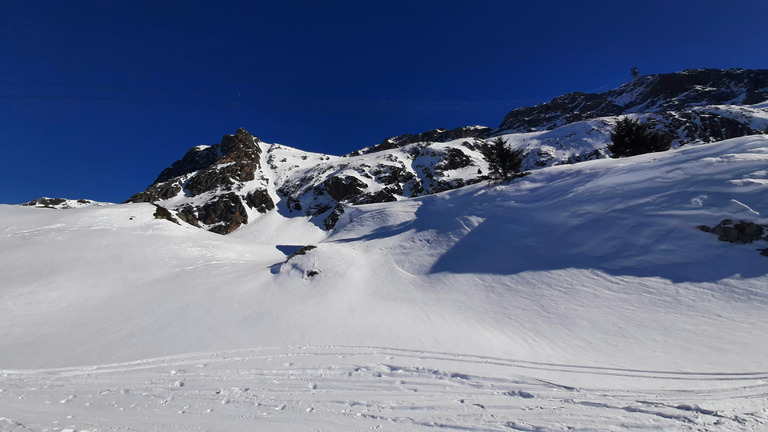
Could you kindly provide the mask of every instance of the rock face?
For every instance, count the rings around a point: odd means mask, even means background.
[[[670,74],[642,76],[618,88],[601,94],[569,93],[537,106],[516,109],[507,114],[498,129],[476,126],[448,129],[434,129],[423,133],[400,135],[341,157],[307,152],[277,144],[266,144],[243,129],[223,137],[220,144],[194,147],[160,174],[146,190],[131,197],[129,202],[151,202],[168,209],[180,220],[219,234],[228,234],[266,213],[277,212],[284,217],[307,217],[322,229],[333,229],[347,206],[387,202],[450,190],[485,180],[489,168],[482,154],[493,137],[502,136],[510,147],[522,150],[524,155],[523,170],[527,171],[560,164],[575,163],[608,157],[610,153],[606,147],[615,124],[623,116],[632,116],[673,137],[673,147],[694,143],[704,143],[753,134],[768,133],[768,104],[752,105],[768,100],[768,70],[723,70],[699,69]],[[741,232],[738,224],[716,228],[725,232]],[[53,206],[53,202],[41,201],[35,205]]]
[[[203,226],[213,232],[227,234],[249,222],[246,205],[258,212],[264,213],[274,208],[274,203],[265,186],[250,189],[242,194],[247,182],[266,183],[266,177],[256,178],[257,174],[261,174],[261,149],[259,140],[241,128],[233,135],[225,135],[220,144],[212,146],[198,146],[189,151],[182,159],[175,162],[168,168],[162,171],[154,183],[145,190],[132,196],[127,202],[147,202],[158,203],[177,212],[182,220],[197,226]],[[194,200],[203,204],[192,204],[188,198],[207,196],[206,200]]]
[[[434,129],[417,135],[407,134],[388,138],[378,145],[353,152],[347,156],[355,156],[388,150],[401,147],[409,144],[435,142],[446,142],[460,139],[475,138],[488,138],[493,133],[493,129],[483,126],[469,126],[449,130],[442,128]]]
[[[514,132],[527,132],[548,130],[581,120],[635,113],[644,113],[674,111],[683,111],[697,106],[708,105],[750,105],[768,100],[768,70],[714,69],[697,69],[674,73],[642,76],[616,89],[599,94],[571,93],[556,98],[549,102],[532,107],[519,108],[508,113],[500,125],[498,130]]]

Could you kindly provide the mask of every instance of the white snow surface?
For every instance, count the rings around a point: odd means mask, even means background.
[[[228,237],[154,218],[152,204],[127,204],[57,210],[0,205],[0,431],[321,431],[380,430],[587,431],[768,430],[768,259],[755,251],[768,243],[726,244],[695,226],[714,225],[726,218],[768,224],[768,136],[752,136],[623,159],[606,159],[542,168],[509,184],[477,184],[443,193],[387,203],[348,207],[333,232],[323,232],[306,218],[287,218],[275,212],[258,218]],[[307,243],[318,247],[286,261],[288,255]]]

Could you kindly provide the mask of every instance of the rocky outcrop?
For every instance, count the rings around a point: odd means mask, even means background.
[[[576,92],[567,94],[553,99],[549,102],[532,107],[519,108],[507,114],[499,127],[499,130],[514,132],[531,132],[543,130],[550,130],[556,127],[582,120],[593,118],[620,115],[625,111],[622,107],[610,101],[606,94],[589,94]]]
[[[249,221],[245,205],[259,212],[264,213],[276,207],[265,187],[253,189],[242,195],[239,193],[247,182],[253,181],[261,168],[259,140],[241,128],[233,135],[223,136],[221,143],[213,146],[199,146],[192,149],[180,160],[175,162],[161,173],[152,185],[145,190],[132,196],[127,202],[159,202],[179,197],[195,197],[206,194],[212,195],[204,204],[193,205],[187,202],[172,206],[182,220],[196,226],[204,225],[212,232],[228,234]]]
[[[768,226],[757,224],[752,222],[740,221],[734,224],[732,220],[725,219],[713,227],[702,225],[698,227],[702,231],[712,233],[718,235],[718,240],[732,243],[747,244],[761,239],[768,240],[768,238],[763,237]]]
[[[743,119],[736,119],[712,110],[693,109],[688,111],[674,112],[670,111],[659,113],[655,115],[660,128],[675,139],[678,143],[683,144],[694,142],[714,142],[744,136],[761,134],[765,132],[754,128]]]
[[[323,187],[330,197],[339,202],[344,201],[362,194],[364,190],[368,188],[368,185],[355,177],[351,176],[335,176],[327,179],[320,185]]]
[[[55,198],[41,197],[41,198],[21,204],[23,206],[34,206],[51,208],[55,208],[64,204],[68,201],[63,198]]]
[[[275,205],[267,190],[265,189],[257,189],[250,192],[245,196],[245,201],[247,205],[251,208],[256,210],[261,213],[265,213],[275,208]]]
[[[643,113],[673,111],[680,111],[702,105],[748,105],[768,100],[768,70],[714,69],[697,69],[674,73],[642,76],[616,89],[599,94],[571,93],[555,98],[549,102],[532,107],[519,108],[507,114],[499,127],[499,131],[524,132],[550,130],[556,127],[582,120],[633,113]]]
[[[356,156],[389,150],[411,144],[420,143],[443,142],[471,138],[479,138],[483,139],[491,136],[493,129],[483,126],[468,126],[448,130],[443,128],[433,129],[417,135],[407,134],[388,138],[381,143],[375,146],[356,151],[346,156]]]
[[[599,94],[571,93],[558,97],[548,103],[512,110],[497,129],[480,126],[433,130],[388,138],[379,144],[339,157],[305,152],[276,144],[264,144],[243,129],[224,137],[219,145],[195,147],[161,173],[152,185],[128,199],[133,202],[157,202],[187,223],[222,234],[230,233],[261,213],[277,211],[287,217],[310,217],[320,228],[333,229],[347,206],[387,202],[455,189],[486,179],[488,166],[482,155],[492,137],[503,135],[515,149],[523,150],[523,171],[608,157],[610,134],[620,116],[630,115],[672,136],[673,146],[714,141],[768,132],[767,108],[749,105],[768,99],[768,70],[723,70],[697,69],[678,73],[642,76],[616,89]],[[729,225],[717,229],[727,231],[740,229]]]
[[[43,197],[21,204],[21,206],[39,207],[43,208],[62,209],[67,209],[94,206],[100,206],[106,204],[103,203],[85,199],[74,200],[62,198],[56,198]]]
[[[169,210],[161,206],[154,204],[156,210],[153,216],[157,219],[164,219],[174,223],[180,225],[180,223],[173,215]]]
[[[210,226],[209,231],[221,234],[228,234],[248,222],[247,213],[239,196],[233,192],[218,196],[197,209],[197,219],[204,224]]]

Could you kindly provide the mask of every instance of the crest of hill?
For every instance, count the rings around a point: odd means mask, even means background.
[[[563,125],[583,120],[636,113],[658,113],[666,111],[681,111],[704,105],[750,105],[762,102],[768,99],[768,70],[718,69],[692,69],[680,72],[642,76],[615,89],[599,94],[575,92],[560,96],[546,103],[531,107],[518,108],[507,114],[499,127],[499,131],[516,132],[526,132],[550,130]]]
[[[257,219],[273,213],[280,218],[306,218],[323,230],[331,230],[349,206],[395,201],[455,189],[488,179],[488,165],[483,156],[491,138],[501,137],[513,148],[524,154],[523,170],[527,171],[555,165],[576,163],[611,156],[607,148],[614,125],[623,116],[638,119],[669,135],[675,147],[765,133],[768,129],[768,110],[764,104],[754,104],[768,99],[768,70],[716,69],[696,69],[676,73],[642,76],[616,89],[600,94],[570,93],[543,104],[511,111],[497,129],[481,126],[431,130],[423,133],[401,135],[341,157],[307,152],[281,145],[265,143],[243,129],[223,137],[220,144],[194,147],[182,158],[161,172],[153,184],[130,198],[128,202],[152,202],[164,207],[192,225],[221,234],[228,234]]]

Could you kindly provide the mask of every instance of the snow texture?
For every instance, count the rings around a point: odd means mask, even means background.
[[[768,224],[768,136],[751,136],[622,159],[598,159],[570,165],[545,166],[509,184],[479,183],[451,191],[391,202],[348,207],[332,231],[321,230],[307,217],[288,218],[279,212],[265,213],[227,237],[156,218],[151,204],[120,204],[56,210],[0,205],[0,431],[120,431],[471,430],[510,431],[621,430],[763,430],[768,428],[768,260],[756,251],[768,243],[729,244],[695,228],[729,219]],[[291,149],[273,148],[274,158],[291,158]],[[317,246],[302,255],[290,255],[306,244]],[[536,132],[525,139],[547,140],[547,132]]]

